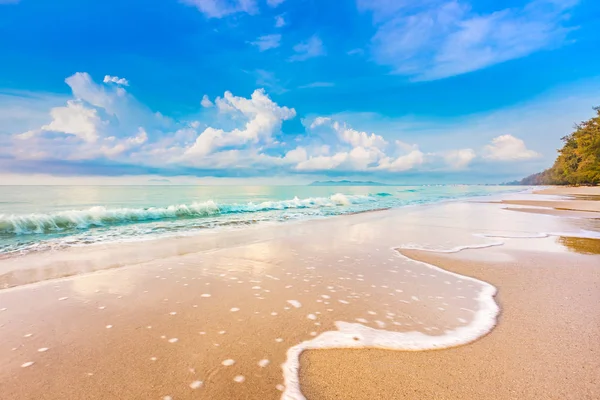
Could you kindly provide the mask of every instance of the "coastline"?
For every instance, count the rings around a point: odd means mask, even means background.
[[[232,232],[186,238],[176,241],[147,242],[134,246],[143,259],[134,265],[60,279],[49,280],[0,291],[0,331],[7,340],[0,345],[0,353],[9,355],[0,360],[0,390],[17,398],[53,399],[62,397],[94,399],[106,398],[107,392],[123,398],[195,398],[200,393],[208,398],[279,398],[284,389],[281,368],[289,348],[327,332],[336,332],[335,321],[357,322],[376,331],[415,332],[434,338],[473,323],[470,311],[482,286],[456,276],[452,272],[499,286],[502,311],[499,326],[481,340],[454,349],[405,353],[387,350],[321,350],[302,353],[300,365],[301,390],[311,398],[330,398],[314,377],[314,372],[333,377],[343,374],[351,377],[355,365],[348,354],[333,356],[331,352],[365,352],[391,358],[417,354],[426,359],[458,349],[468,349],[494,336],[505,320],[504,302],[513,303],[492,275],[479,274],[482,269],[493,271],[496,265],[488,265],[490,255],[535,269],[530,260],[535,254],[522,252],[516,242],[527,248],[535,242],[545,244],[536,255],[556,265],[558,258],[546,256],[558,251],[561,258],[578,257],[596,261],[597,255],[568,254],[556,237],[513,239],[509,238],[561,232],[575,236],[596,226],[593,219],[572,220],[506,210],[506,205],[462,201],[361,214]],[[441,251],[466,246],[484,247],[499,241],[492,236],[503,235],[504,245],[487,249],[469,250],[449,255],[411,253],[411,257],[445,269],[430,274],[417,263],[395,256],[393,248],[417,247]],[[473,252],[475,261],[448,262],[445,257],[462,257]],[[85,258],[93,260],[108,249],[70,261],[75,265]],[[338,360],[346,366],[328,375]],[[329,353],[319,365],[315,353]],[[372,381],[381,378],[371,370],[371,387],[378,388]],[[109,256],[120,257],[121,252],[110,249]],[[392,384],[384,397],[393,396]],[[523,275],[523,283],[535,277]],[[233,366],[221,364],[233,358]],[[512,342],[504,336],[506,347]],[[510,272],[520,276],[517,268]]]

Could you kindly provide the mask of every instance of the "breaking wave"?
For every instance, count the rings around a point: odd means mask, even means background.
[[[96,227],[105,227],[164,220],[192,219],[233,214],[239,214],[294,209],[311,209],[344,207],[378,201],[374,197],[362,195],[346,195],[338,193],[328,197],[318,197],[302,199],[296,197],[290,200],[268,201],[257,203],[244,203],[220,204],[213,201],[197,202],[190,204],[171,205],[164,207],[132,208],[109,208],[102,206],[97,206],[82,210],[71,210],[48,213],[13,215],[0,214],[0,233],[12,235],[57,233],[67,230],[83,230]]]

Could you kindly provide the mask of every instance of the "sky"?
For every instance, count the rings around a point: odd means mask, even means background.
[[[551,166],[563,137],[571,132],[575,124],[594,116],[593,106],[600,106],[600,2],[589,0],[239,0],[88,1],[0,0],[0,183],[81,183],[110,182],[133,183],[156,182],[156,176],[177,183],[251,182],[289,184],[338,179],[369,180],[405,184],[448,183],[498,183],[518,179]]]

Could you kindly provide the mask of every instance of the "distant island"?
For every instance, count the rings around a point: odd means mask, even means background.
[[[315,181],[309,184],[309,186],[394,186],[387,184],[378,182],[368,181],[357,181],[341,180],[339,181]]]
[[[154,179],[149,179],[148,182],[161,183],[170,183],[172,182],[168,179],[164,178],[163,179],[157,178],[152,178]]]
[[[559,155],[552,167],[542,172],[528,176],[519,182],[521,185],[600,185],[600,107],[594,107],[598,115],[588,120],[576,125],[576,130],[572,133],[562,138],[564,145],[559,151]]]

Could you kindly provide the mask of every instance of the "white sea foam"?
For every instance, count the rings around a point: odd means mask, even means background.
[[[294,307],[296,308],[300,308],[302,306],[300,302],[296,300],[287,300],[287,304],[288,303]]]
[[[270,361],[267,359],[263,359],[261,360],[257,363],[259,367],[263,368],[269,365]]]
[[[350,348],[363,348],[368,347],[395,350],[426,350],[452,347],[472,342],[490,331],[495,325],[499,309],[494,300],[496,289],[493,285],[465,276],[446,271],[433,265],[411,259],[401,254],[397,253],[399,257],[418,263],[426,267],[481,285],[481,290],[476,299],[480,308],[474,312],[472,321],[469,325],[457,328],[440,336],[430,336],[417,331],[407,332],[396,332],[373,328],[357,323],[338,321],[335,324],[338,330],[325,332],[314,338],[303,342],[288,349],[286,362],[282,365],[284,374],[285,388],[281,398],[285,400],[305,400],[300,388],[298,375],[299,369],[299,357],[303,351],[313,349]],[[472,246],[462,246],[451,250],[456,251]],[[447,250],[433,250],[443,252],[450,252]],[[477,246],[482,247],[487,247],[491,244]]]
[[[197,389],[201,387],[203,383],[203,382],[198,380],[193,382],[189,385],[191,389]]]

